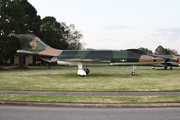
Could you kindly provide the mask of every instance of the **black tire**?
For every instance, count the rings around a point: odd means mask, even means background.
[[[134,76],[135,74],[135,72],[132,72],[131,75]]]
[[[84,77],[84,75],[79,75],[80,77]]]
[[[86,74],[88,75],[90,72],[90,70],[89,69],[85,69]]]

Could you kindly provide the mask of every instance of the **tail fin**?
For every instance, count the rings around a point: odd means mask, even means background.
[[[52,48],[45,43],[41,40],[36,35],[32,34],[10,34],[10,36],[13,36],[19,38],[21,43],[22,49],[23,50],[17,50],[17,53],[26,54],[33,54],[43,56],[57,56],[61,54],[62,50],[59,50]]]
[[[45,49],[47,45],[42,41],[37,36],[33,34],[9,34],[20,39],[21,45],[23,50],[34,51],[41,51]]]

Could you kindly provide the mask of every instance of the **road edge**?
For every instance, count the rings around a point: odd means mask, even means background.
[[[180,103],[159,103],[137,104],[84,104],[68,103],[46,103],[30,102],[10,102],[0,101],[0,105],[5,105],[22,106],[39,106],[56,107],[73,107],[88,108],[86,107],[93,108],[142,108],[159,107],[180,107]]]

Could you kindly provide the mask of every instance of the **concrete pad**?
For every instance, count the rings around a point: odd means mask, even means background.
[[[65,96],[66,95],[70,95],[79,96],[92,96],[93,94],[93,92],[66,92]]]
[[[172,95],[170,96],[175,95],[180,95],[180,92],[121,92],[119,93],[123,96],[167,96]]]
[[[17,91],[15,91],[3,90],[0,90],[0,94],[13,94]]]
[[[119,93],[121,92],[93,92],[94,94],[94,96],[123,96]]]
[[[147,92],[121,92],[119,93],[123,96],[147,96]]]
[[[33,93],[30,91],[18,91],[13,94],[25,95],[31,95]]]
[[[180,95],[180,92],[155,92],[153,93],[159,96],[160,95],[172,95],[170,96],[176,95]]]
[[[65,95],[67,93],[65,92],[56,92],[46,91],[42,91],[38,94],[41,95]]]
[[[41,95],[41,91],[30,91],[31,95]]]

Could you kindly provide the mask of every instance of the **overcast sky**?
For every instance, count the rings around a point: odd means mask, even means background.
[[[58,22],[64,22],[68,25],[70,24],[74,24],[77,30],[82,32],[83,36],[82,42],[86,43],[85,48],[104,49],[115,49],[119,50],[124,49],[144,47],[149,49],[153,51],[161,44],[164,48],[176,49],[180,55],[180,0],[28,0],[36,9],[39,15],[43,18],[46,16],[54,16]]]

